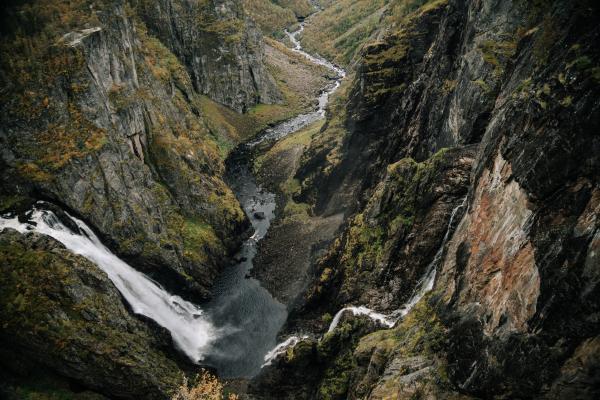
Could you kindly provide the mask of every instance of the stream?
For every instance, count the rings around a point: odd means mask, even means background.
[[[198,306],[168,292],[159,284],[133,268],[110,251],[83,221],[65,212],[61,219],[41,201],[23,216],[7,215],[0,216],[0,231],[9,228],[23,233],[34,232],[53,237],[74,253],[85,257],[105,272],[135,313],[145,315],[170,331],[175,346],[196,363],[216,368],[220,376],[227,378],[252,377],[259,372],[266,358],[278,350],[277,335],[288,317],[286,307],[280,303],[255,279],[249,276],[257,250],[257,244],[266,234],[275,215],[275,195],[258,186],[251,170],[258,143],[272,144],[289,134],[293,133],[324,117],[329,97],[339,86],[345,74],[344,70],[319,57],[310,55],[303,50],[296,36],[305,28],[302,23],[300,29],[292,33],[286,32],[293,45],[293,49],[314,63],[322,65],[334,72],[336,77],[321,92],[314,110],[287,120],[265,130],[252,140],[237,147],[226,160],[226,179],[250,221],[254,232],[243,244],[235,258],[239,262],[223,270],[215,283],[212,301]]]
[[[251,377],[258,373],[264,362],[265,356],[277,346],[277,335],[287,318],[287,311],[285,306],[272,297],[268,291],[262,287],[259,281],[249,276],[257,250],[258,243],[266,234],[275,215],[275,195],[258,186],[252,172],[252,160],[258,144],[273,143],[292,133],[296,132],[318,120],[324,118],[329,96],[339,88],[341,79],[346,75],[344,70],[321,58],[304,52],[297,38],[304,28],[304,24],[300,24],[300,29],[292,33],[285,31],[294,47],[293,51],[301,54],[312,62],[324,66],[335,73],[336,78],[321,91],[316,109],[308,113],[301,114],[267,129],[248,142],[242,144],[232,151],[226,162],[227,168],[226,181],[232,189],[250,221],[255,233],[244,242],[240,251],[235,258],[240,261],[235,265],[226,269],[217,280],[214,288],[212,301],[202,307],[215,326],[218,334],[208,351],[203,362],[216,368],[224,378],[240,377]]]
[[[296,51],[312,62],[326,67],[337,76],[322,91],[318,98],[318,106],[312,111],[289,119],[265,130],[250,141],[242,144],[232,151],[226,162],[226,181],[232,189],[252,225],[253,234],[245,240],[235,258],[236,264],[225,268],[215,283],[212,300],[200,307],[172,294],[113,254],[84,222],[66,213],[63,217],[72,220],[66,224],[40,202],[22,220],[16,216],[7,215],[0,217],[0,230],[11,228],[23,233],[34,231],[54,238],[62,243],[72,252],[86,257],[104,271],[136,313],[145,315],[170,331],[175,345],[194,362],[216,368],[220,376],[226,378],[250,378],[256,375],[264,365],[268,365],[288,348],[308,337],[304,335],[290,336],[278,345],[277,336],[288,316],[287,308],[275,299],[258,281],[250,276],[259,241],[264,238],[275,216],[276,196],[259,186],[252,172],[252,160],[259,151],[264,151],[262,144],[270,145],[324,117],[330,95],[337,90],[345,74],[344,70],[319,57],[304,52],[297,38],[304,28],[303,22],[298,30],[292,33],[286,32]],[[343,314],[349,312],[355,315],[365,315],[384,326],[393,327],[433,286],[436,269],[460,211],[466,207],[466,198],[452,212],[440,247],[410,299],[399,309],[387,316],[362,306],[347,306],[336,314],[328,330],[330,332],[336,328]]]

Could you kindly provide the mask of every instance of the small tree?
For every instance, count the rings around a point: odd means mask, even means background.
[[[223,385],[216,377],[205,370],[202,370],[202,372],[196,376],[194,385],[190,385],[188,381],[187,377],[183,376],[183,381],[181,385],[170,400],[239,400],[238,396],[234,394],[229,394],[225,399],[223,391]]]

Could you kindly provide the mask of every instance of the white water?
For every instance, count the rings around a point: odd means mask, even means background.
[[[89,227],[79,219],[69,216],[83,234],[75,233],[67,227],[50,211],[35,208],[29,213],[30,223],[20,223],[17,218],[0,217],[0,231],[10,227],[22,233],[35,232],[52,237],[60,242],[73,253],[81,255],[91,261],[103,270],[128,302],[135,313],[145,315],[170,331],[175,344],[195,363],[203,359],[203,355],[217,335],[217,331],[199,308],[177,296],[171,295],[145,275],[135,270],[107,249]]]
[[[246,144],[251,147],[268,140],[277,140],[287,135],[291,132],[295,132],[325,117],[325,110],[329,100],[329,96],[335,92],[340,86],[340,82],[346,75],[345,70],[317,55],[314,56],[302,50],[302,46],[296,37],[304,30],[304,23],[300,23],[300,28],[296,31],[291,33],[286,30],[285,32],[289,38],[293,45],[293,51],[303,56],[312,63],[323,66],[335,73],[336,77],[333,83],[323,90],[318,99],[318,106],[315,111],[297,116],[268,129],[256,139]]]
[[[274,348],[270,351],[264,356],[264,362],[261,368],[265,366],[269,365],[280,355],[286,353],[287,349],[293,347],[301,341],[308,338],[307,334],[302,336],[292,336],[288,338],[284,341],[280,343]]]
[[[355,316],[362,315],[366,316],[379,323],[390,328],[394,326],[397,321],[385,315],[369,309],[363,306],[350,306],[342,309],[336,313],[329,327],[327,332],[332,332],[338,325],[343,314],[347,312],[351,312]]]
[[[414,292],[410,299],[399,309],[388,315],[383,314],[370,309],[364,306],[354,306],[344,307],[336,313],[327,331],[328,333],[333,331],[338,326],[342,316],[347,312],[351,312],[355,316],[361,315],[366,316],[384,326],[391,328],[403,317],[407,315],[412,309],[423,297],[427,293],[432,289],[435,281],[437,266],[443,254],[445,246],[450,237],[455,219],[459,210],[463,208],[466,204],[467,196],[462,200],[461,204],[454,208],[451,214],[447,228],[441,244],[433,259],[428,266],[424,276],[418,281]],[[292,347],[308,336],[293,336],[281,343],[265,356],[265,364],[262,366],[270,365],[272,361]]]
[[[454,221],[459,210],[463,208],[466,204],[467,198],[466,196],[459,205],[452,210],[447,228],[441,244],[433,259],[428,266],[424,275],[417,283],[416,288],[411,297],[400,309],[395,311],[393,315],[398,316],[396,320],[408,314],[413,307],[422,299],[425,294],[432,290],[435,281],[438,263],[439,263],[443,254],[447,241],[448,241],[453,228]]]

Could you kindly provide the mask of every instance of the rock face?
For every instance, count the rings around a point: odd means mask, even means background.
[[[152,328],[132,316],[124,304],[118,291],[104,273],[83,257],[74,255],[53,239],[33,233],[24,236],[10,229],[0,233],[1,273],[0,315],[3,323],[0,341],[3,375],[10,372],[22,380],[31,375],[40,377],[53,372],[74,383],[113,398],[132,399],[165,399],[180,382],[181,372],[175,361],[165,351],[169,346],[170,336],[157,327]],[[3,382],[0,393],[9,395]]]
[[[314,139],[296,176],[302,183],[301,199],[313,202],[315,212],[326,215],[343,210],[348,216],[346,228],[319,264],[304,312],[295,319],[315,319],[346,304],[363,304],[380,311],[393,311],[406,300],[438,249],[453,207],[466,195],[466,205],[437,264],[437,277],[433,290],[399,326],[360,339],[372,342],[367,353],[359,344],[348,363],[362,366],[339,382],[343,393],[315,398],[459,398],[461,394],[485,398],[598,398],[598,313],[599,173],[600,83],[598,50],[592,46],[600,34],[594,20],[600,16],[598,6],[592,2],[551,1],[541,4],[498,0],[468,1],[427,1],[416,9],[407,8],[375,41],[363,47],[345,104],[332,104],[321,138]],[[405,341],[399,327],[414,318],[417,326],[426,327],[434,318],[439,324],[439,346],[430,351]],[[271,398],[259,379],[255,391],[263,398]],[[311,386],[316,391],[326,379],[318,376]],[[307,391],[306,384],[298,382],[299,394]]]
[[[281,96],[273,80],[263,65],[264,45],[260,33],[248,19],[246,21],[241,1],[221,0],[200,1],[162,0],[160,1],[143,1],[139,5],[143,18],[151,31],[176,55],[189,72],[195,89],[220,103],[242,112],[259,103],[269,104],[281,101]]]
[[[309,306],[323,304],[329,313],[334,313],[345,304],[361,304],[387,311],[396,310],[409,298],[416,283],[424,274],[441,244],[446,231],[446,225],[452,211],[460,205],[465,197],[471,166],[474,160],[475,147],[469,146],[441,151],[425,162],[419,163],[411,158],[405,158],[388,166],[385,177],[374,189],[362,212],[352,216],[347,228],[325,257],[319,263],[320,275],[309,296]]]
[[[94,226],[116,252],[169,288],[196,298],[205,298],[219,268],[238,244],[247,222],[233,194],[223,181],[224,167],[222,157],[225,139],[213,134],[201,113],[201,93],[238,109],[244,109],[260,102],[273,101],[279,96],[262,63],[262,42],[256,30],[245,22],[239,4],[232,1],[206,4],[206,11],[199,2],[164,1],[154,6],[141,2],[134,8],[127,2],[99,2],[91,9],[81,2],[49,6],[33,2],[31,13],[9,7],[4,26],[2,77],[4,88],[0,135],[3,209],[24,198],[45,199],[62,205]],[[153,18],[153,10],[172,20],[170,25]],[[31,25],[36,17],[37,31],[21,32],[22,27]],[[201,25],[191,18],[207,18]]]
[[[280,96],[263,64],[263,42],[257,30],[245,19],[239,1],[157,1],[75,1],[63,2],[17,2],[3,7],[0,47],[0,212],[27,210],[35,200],[46,200],[87,222],[112,251],[177,295],[196,301],[207,299],[214,279],[240,243],[249,223],[224,179],[224,156],[234,144],[218,125],[220,115],[207,115],[206,103],[223,108],[211,99],[241,111],[263,102],[277,102]],[[7,234],[0,257],[2,268],[2,346],[11,373],[26,373],[25,385],[37,383],[32,371],[43,369],[43,375],[58,375],[78,389],[92,389],[113,398],[165,398],[181,377],[178,366],[162,351],[172,347],[170,339],[150,322],[134,319],[107,278],[87,261],[73,256],[52,241],[34,236],[20,238]],[[22,353],[25,366],[17,365]],[[244,118],[228,108],[226,112]]]

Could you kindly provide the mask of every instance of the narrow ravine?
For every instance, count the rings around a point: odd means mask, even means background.
[[[338,88],[345,73],[342,69],[320,58],[305,53],[295,37],[300,31],[288,34],[295,46],[294,51],[302,54],[312,62],[325,66],[335,73],[336,78],[324,88],[318,99],[318,106],[311,112],[299,115],[264,131],[253,140],[237,147],[227,159],[227,180],[251,222],[254,232],[244,243],[235,258],[239,262],[224,270],[215,283],[212,300],[199,307],[167,292],[164,288],[120,259],[106,247],[84,222],[65,213],[67,221],[61,220],[41,202],[26,214],[26,220],[21,221],[18,216],[8,215],[0,217],[0,231],[6,228],[15,229],[22,233],[35,232],[52,237],[62,243],[72,252],[86,257],[105,272],[130,305],[135,313],[145,315],[169,330],[176,346],[194,362],[216,368],[220,376],[228,378],[251,377],[258,374],[266,356],[276,348],[277,335],[287,318],[286,307],[273,298],[259,281],[249,276],[257,250],[257,244],[266,234],[275,215],[275,195],[261,188],[256,182],[251,166],[258,144],[274,143],[285,136],[295,132],[324,117],[329,96]]]
[[[219,333],[209,350],[204,362],[216,368],[221,376],[228,378],[237,377],[251,377],[260,371],[266,355],[273,351],[277,345],[277,335],[287,319],[287,308],[275,299],[257,280],[249,276],[257,250],[257,244],[266,234],[275,215],[275,194],[268,192],[258,185],[252,171],[252,161],[257,152],[258,145],[272,144],[286,136],[302,129],[325,116],[325,111],[330,95],[339,88],[341,79],[346,75],[344,70],[321,58],[304,52],[296,36],[304,29],[304,24],[300,24],[300,29],[292,33],[286,32],[294,46],[293,50],[307,58],[311,62],[324,66],[335,73],[336,78],[323,89],[318,99],[318,106],[311,112],[299,115],[265,130],[252,140],[237,147],[227,159],[227,181],[252,224],[255,233],[245,242],[236,258],[240,262],[225,270],[216,282],[212,300],[203,308]]]

